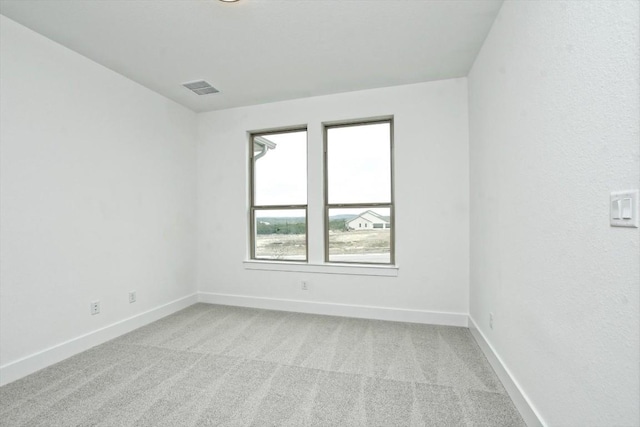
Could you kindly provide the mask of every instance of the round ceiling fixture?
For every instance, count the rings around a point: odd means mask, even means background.
[[[239,0],[219,0],[222,2],[230,2],[228,3],[232,2],[236,2]]]

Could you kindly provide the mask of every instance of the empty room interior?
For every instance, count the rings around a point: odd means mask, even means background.
[[[640,244],[638,194],[640,184],[640,1],[636,0],[316,0],[169,0],[165,1],[1,0],[0,5],[0,426],[567,426],[571,427],[640,426]]]

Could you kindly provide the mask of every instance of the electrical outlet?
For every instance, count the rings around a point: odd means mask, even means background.
[[[130,291],[129,294],[129,303],[133,303],[136,302],[136,291]]]
[[[309,289],[309,285],[307,281],[306,280],[302,280],[304,281],[301,281],[301,290],[306,291]]]
[[[100,313],[100,302],[98,301],[94,301],[90,303],[90,311],[91,315],[95,315]]]
[[[490,329],[494,330],[493,329],[494,317],[494,315],[493,313],[489,313],[489,323]]]

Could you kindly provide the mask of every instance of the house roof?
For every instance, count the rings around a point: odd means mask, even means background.
[[[268,149],[275,149],[277,144],[268,139],[263,136],[256,136],[254,139],[254,150],[261,150],[264,146]]]
[[[257,160],[267,154],[268,151],[276,148],[277,144],[263,136],[255,136],[253,140],[253,147],[254,151],[261,151],[254,155],[254,161]]]
[[[373,221],[370,220],[364,217],[364,215],[370,215],[384,223],[389,223],[388,219],[370,210],[365,211],[361,213],[361,214],[349,221],[350,222],[354,221],[360,218],[373,222]]]

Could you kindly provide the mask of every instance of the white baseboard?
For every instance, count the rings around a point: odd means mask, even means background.
[[[508,369],[479,328],[473,318],[469,315],[469,330],[483,352],[517,408],[528,427],[539,427],[545,425],[541,417]]]
[[[223,294],[204,292],[198,292],[198,302],[225,305],[247,307],[264,309],[336,316],[416,323],[468,327],[468,315],[464,313],[453,313],[368,306],[342,304],[322,302],[282,299]]]
[[[80,336],[7,364],[0,367],[0,386],[7,384],[84,351],[162,318],[196,303],[199,297],[195,293],[163,305]]]

